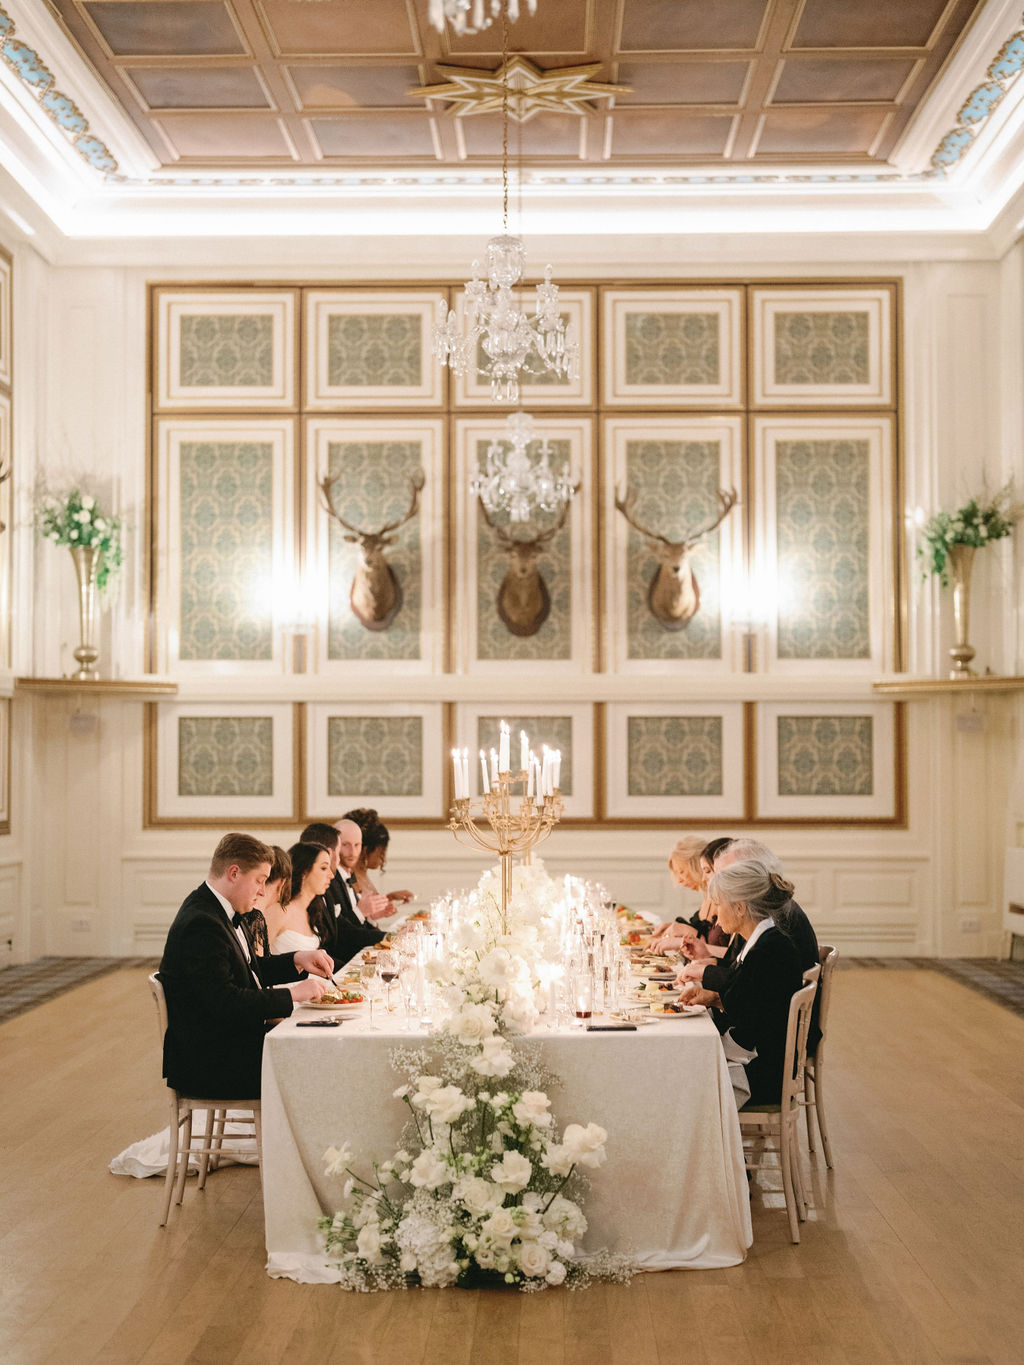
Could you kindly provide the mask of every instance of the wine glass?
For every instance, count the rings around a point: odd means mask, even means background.
[[[398,958],[396,954],[390,951],[378,953],[377,961],[381,979],[386,988],[386,1004],[389,1015],[392,1009],[391,995],[392,991],[392,986],[398,975],[399,967]]]
[[[374,1019],[374,1005],[380,981],[378,961],[374,958],[368,961],[364,960],[360,966],[360,978],[366,990],[370,1005],[370,1021],[369,1025],[371,1032],[377,1028]]]
[[[398,976],[399,986],[405,1014],[405,1031],[412,1031],[412,1005],[416,987],[416,975],[417,969],[415,961],[403,958]]]

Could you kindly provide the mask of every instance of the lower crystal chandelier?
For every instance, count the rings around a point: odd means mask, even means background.
[[[492,441],[485,456],[485,471],[470,482],[470,491],[481,498],[488,513],[506,512],[513,523],[529,522],[534,512],[560,512],[575,493],[567,461],[556,470],[551,467],[552,453],[548,440],[539,440],[533,433],[534,417],[518,410],[507,418],[505,436]],[[534,459],[528,452],[531,445],[539,446]]]
[[[457,34],[469,34],[483,30],[490,26],[494,19],[500,16],[504,5],[508,20],[515,22],[519,16],[519,0],[430,0],[429,12],[430,22],[439,32],[443,32],[446,20]],[[524,0],[531,16],[536,13],[537,0]]]

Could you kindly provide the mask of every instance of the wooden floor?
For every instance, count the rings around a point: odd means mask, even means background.
[[[61,1362],[143,1365],[315,1362],[319,1365],[618,1365],[869,1362],[1020,1362],[1024,1356],[1024,1181],[1024,1021],[934,972],[849,970],[838,977],[832,1029],[830,1111],[837,1170],[826,1180],[820,1160],[812,1175],[815,1206],[799,1247],[789,1245],[781,1195],[754,1188],[755,1244],[745,1264],[728,1270],[640,1275],[629,1285],[525,1295],[492,1291],[424,1291],[368,1296],[268,1279],[263,1271],[262,1214],[254,1169],[219,1171],[200,1197],[191,1189],[168,1230],[159,1229],[160,1182],[115,1177],[105,1169],[111,1156],[164,1121],[155,1025],[143,971],[134,968],[91,982],[0,1026],[0,1361],[7,1365]]]

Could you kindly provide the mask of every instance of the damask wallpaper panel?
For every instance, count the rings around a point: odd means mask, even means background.
[[[667,628],[652,608],[650,596],[665,554],[656,536],[680,543],[714,521],[722,510],[719,491],[741,493],[741,419],[681,416],[675,419],[658,418],[612,419],[606,423],[605,447],[610,468],[605,487],[605,597],[611,656],[616,671],[631,673],[670,673],[682,665],[692,672],[723,672],[738,666],[736,633],[731,629],[731,613],[742,605],[741,553],[743,508],[738,504],[684,558],[678,580],[688,571],[695,582],[699,605],[688,623],[680,628]],[[643,536],[615,505],[632,492],[631,518],[653,535]],[[658,611],[661,607],[662,579],[659,583]]]
[[[527,360],[536,373],[520,380],[521,403],[531,409],[546,407],[570,408],[593,405],[594,396],[595,341],[594,336],[594,291],[590,289],[570,289],[559,287],[558,304],[560,314],[577,339],[580,349],[579,378],[572,380],[554,375],[541,366],[539,360]],[[453,380],[455,403],[463,407],[490,407],[492,403],[490,381],[477,373],[469,373]],[[524,311],[531,318],[536,306],[535,289],[528,284],[522,294]],[[456,307],[461,319],[463,292],[458,290]]]
[[[11,827],[11,753],[10,734],[11,698],[0,698],[0,834],[9,834]]]
[[[181,293],[160,289],[156,292],[157,330],[155,403],[159,409],[220,410],[288,409],[296,406],[295,343],[296,313],[294,290]]]
[[[294,794],[294,708],[291,703],[241,703],[228,700],[202,703],[156,703],[155,750],[146,761],[156,764],[152,788],[156,799],[149,823],[230,823],[244,820],[292,822],[296,817]]]
[[[810,288],[767,287],[752,290],[754,341],[754,402],[756,406],[889,407],[894,403],[893,353],[893,324],[894,290],[888,287],[859,289],[818,287]]]
[[[892,703],[822,701],[759,703],[756,710],[757,752],[757,818],[844,820],[896,820],[898,808],[895,709]]]
[[[165,419],[158,427],[156,569],[159,666],[193,674],[280,672],[285,664],[281,628],[294,605],[292,420],[211,419],[205,422]]]
[[[455,709],[455,744],[469,749],[470,787],[475,802],[480,797],[482,782],[479,755],[481,748],[488,756],[491,748],[498,749],[500,721],[508,722],[511,732],[511,765],[518,772],[521,732],[525,732],[533,752],[541,759],[544,744],[561,751],[560,791],[564,804],[563,819],[592,819],[595,813],[594,717],[592,705],[553,699],[524,702],[510,697],[506,701],[461,703]],[[514,794],[517,799],[523,789],[516,787]]]
[[[743,819],[744,801],[743,703],[679,704],[668,702],[609,703],[607,707],[606,812],[610,818],[665,819]]]
[[[306,741],[307,813],[335,821],[348,809],[367,805],[376,807],[385,823],[391,818],[441,818],[443,811],[443,719],[441,703],[380,702],[371,699],[363,702],[318,703],[307,706]]]
[[[12,336],[13,332],[12,265],[10,257],[0,249],[0,385],[10,386],[12,382]]]
[[[373,291],[327,290],[307,292],[305,299],[306,335],[306,406],[308,410],[396,407],[437,408],[444,400],[444,372],[432,355],[432,331],[440,322],[448,300],[445,291]]]
[[[755,422],[758,520],[755,575],[759,588],[759,607],[766,619],[766,666],[775,672],[876,674],[893,667],[896,594],[893,545],[892,423],[886,417],[821,417],[763,418]]]
[[[310,419],[306,432],[307,490],[307,563],[324,628],[318,634],[315,665],[320,672],[393,671],[424,673],[439,670],[444,656],[444,605],[441,594],[444,517],[442,424],[439,420],[406,418],[354,420]],[[361,532],[377,533],[387,524],[398,523],[383,554],[400,587],[401,601],[389,625],[379,629],[366,627],[352,609],[350,589],[361,562],[360,544],[326,509],[320,483],[325,477],[336,480],[332,487],[333,504],[344,521]],[[421,475],[424,483],[417,495],[414,484]],[[415,500],[416,512],[404,521]]]
[[[11,616],[12,542],[13,505],[12,476],[13,449],[12,402],[8,395],[0,393],[0,512],[0,526],[6,529],[0,532],[0,669],[10,668],[12,623]]]
[[[557,515],[544,513],[543,519],[512,528],[507,513],[492,514],[496,530],[489,527],[469,489],[470,479],[483,468],[489,443],[503,438],[505,427],[501,418],[459,419],[456,424],[457,556],[456,645],[459,667],[467,672],[505,674],[509,672],[578,673],[591,669],[593,648],[592,433],[589,420],[561,417],[537,420],[537,435],[550,441],[556,466],[567,458],[573,480],[582,486],[573,499],[564,523],[559,529]],[[540,623],[530,634],[514,631],[499,611],[499,595],[507,581],[509,592],[530,589],[540,596],[547,592],[547,616],[527,605],[505,613],[523,627]],[[505,549],[503,536],[519,541],[538,540],[535,557]],[[542,586],[531,584],[530,573],[538,569]]]
[[[603,293],[604,344],[603,401],[605,406],[739,407],[743,400],[742,369],[742,290],[737,289],[606,289]]]

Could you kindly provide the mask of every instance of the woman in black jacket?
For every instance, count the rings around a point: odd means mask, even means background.
[[[793,884],[756,861],[740,861],[715,873],[707,887],[721,926],[728,933],[740,934],[746,942],[720,994],[701,988],[687,991],[680,999],[688,1003],[703,1003],[722,1011],[723,1042],[732,1071],[742,1065],[752,1104],[779,1102],[781,1096],[785,1046],[791,996],[802,986],[802,968],[791,940],[773,923],[772,916],[792,898]]]

